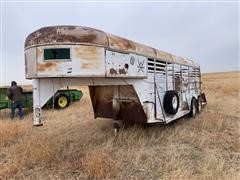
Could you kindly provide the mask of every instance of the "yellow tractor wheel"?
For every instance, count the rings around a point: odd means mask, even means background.
[[[55,105],[56,108],[58,108],[62,109],[68,106],[70,102],[70,100],[68,96],[69,95],[64,94],[60,94],[56,96],[54,105]]]

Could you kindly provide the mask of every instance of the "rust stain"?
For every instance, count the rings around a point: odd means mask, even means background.
[[[180,76],[176,76],[175,79],[175,90],[178,92],[182,91],[181,90],[181,77]]]
[[[127,70],[126,72],[125,68],[121,68],[123,69],[119,69],[119,74],[122,75],[126,75],[127,74]]]
[[[108,34],[110,35],[108,35],[109,39],[109,47],[115,48],[123,51],[136,51],[136,48],[134,42],[131,41],[124,38]]]
[[[38,61],[39,57],[42,57],[40,56],[44,53],[43,52],[40,48],[36,48],[36,58]]]
[[[126,75],[127,74],[127,70],[124,68],[117,69],[111,68],[109,71],[109,75],[113,75],[112,76],[120,74],[118,75]]]
[[[97,35],[91,34],[83,35],[79,36],[69,35],[60,34],[62,35],[58,36],[57,40],[55,41],[60,42],[79,42],[86,43],[90,43],[94,42],[97,37]]]
[[[102,45],[107,46],[108,44],[107,38],[106,34],[102,31],[95,29],[86,27],[76,26],[53,26],[51,27],[45,27],[38,30],[30,34],[26,39],[25,43],[25,47],[28,47],[34,45],[40,44],[61,43],[67,42],[78,43],[89,43]]]
[[[137,100],[133,102],[134,101],[121,101],[121,98],[126,98],[122,93],[123,90],[126,95],[128,91],[133,92],[134,92],[130,97],[129,95],[126,97],[138,99],[137,98],[137,94],[134,90],[133,86],[90,86],[89,88],[90,96],[93,106],[95,117],[99,117],[112,118],[116,115],[116,120],[123,120],[125,124],[133,124],[137,122],[144,123],[148,120],[147,119],[143,109],[139,101]],[[116,89],[119,89],[119,97],[118,102],[120,106],[120,110],[119,108],[116,112],[114,112],[115,110],[113,105],[113,101],[114,93]],[[116,113],[115,115],[113,114]]]
[[[113,68],[111,68],[110,71],[110,75],[114,75],[118,74],[116,70]]]
[[[119,119],[123,120],[125,125],[132,125],[136,123],[145,123],[147,122],[147,118],[143,109],[142,105],[138,102],[121,102],[120,107],[119,115]]]
[[[103,62],[102,54],[103,50],[103,49],[98,47],[92,46],[78,46],[80,47],[75,47],[74,50],[76,57],[76,58],[82,62],[80,68],[87,69],[97,69],[101,67]]]
[[[94,60],[92,61],[99,60],[102,56],[102,52],[100,48],[99,47],[91,46],[78,46],[80,47],[75,47],[74,49],[76,54],[76,58],[77,57],[84,60]]]
[[[136,92],[133,86],[131,85],[125,85],[123,86],[119,86],[120,96],[121,98],[128,99],[132,97],[138,98],[137,97]]]
[[[174,62],[176,61],[182,64],[198,66],[197,64],[188,59],[184,59],[181,57],[172,55],[172,54],[161,51],[148,46],[137,43],[127,39],[110,34],[103,32],[103,31],[87,27],[77,26],[54,26],[50,27],[45,27],[38,30],[32,33],[26,38],[25,43],[25,48],[35,45],[44,44],[52,44],[75,43],[88,43],[94,45],[100,45],[106,48],[110,48],[116,49],[120,51],[128,52],[129,51],[144,55],[149,57],[159,59],[166,60],[170,62]]]
[[[95,116],[95,118],[98,117],[112,118],[112,106],[113,92],[114,86],[89,86],[90,97],[92,102]]]
[[[47,71],[57,71],[58,70],[57,66],[58,68],[58,64],[56,63],[50,62],[46,62],[48,63],[37,63],[37,70],[42,72]]]
[[[95,34],[86,34],[88,35],[84,35],[80,36],[81,41],[84,42],[88,42],[86,43],[93,42],[94,42],[97,37],[97,35]]]
[[[143,45],[144,44],[136,43],[135,41],[136,51],[137,52],[141,54],[144,54],[150,57],[156,57],[157,53],[155,49],[151,47]]]
[[[163,51],[157,50],[156,49],[157,58],[161,59],[162,60],[169,60],[173,61],[173,59],[171,55],[171,54],[168,53]]]
[[[94,68],[94,64],[90,63],[83,63],[81,66],[82,69],[93,69]]]

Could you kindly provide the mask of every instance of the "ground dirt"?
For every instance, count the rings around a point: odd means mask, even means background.
[[[94,119],[87,87],[82,87],[84,95],[80,102],[75,103],[63,110],[43,109],[43,120],[44,126],[40,127],[32,127],[32,112],[29,110],[25,110],[25,119],[12,121],[9,118],[9,110],[0,110],[0,179],[145,179],[240,179],[240,109],[239,105],[240,99],[240,72],[225,73],[203,74],[203,88],[207,96],[208,103],[201,113],[194,119],[190,119],[185,117],[166,125],[155,124],[145,128],[136,126],[120,131],[117,137],[114,137],[114,132],[112,126],[112,121],[108,119]]]

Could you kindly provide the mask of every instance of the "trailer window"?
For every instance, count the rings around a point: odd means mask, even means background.
[[[54,49],[44,49],[44,60],[70,60],[70,48],[56,48]]]

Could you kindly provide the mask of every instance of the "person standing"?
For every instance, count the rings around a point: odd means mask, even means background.
[[[15,112],[16,108],[18,108],[18,112],[20,119],[22,119],[24,115],[23,110],[23,103],[22,105],[23,97],[23,91],[22,87],[18,86],[16,82],[12,80],[11,85],[8,89],[7,93],[8,97],[11,101],[11,118],[12,120],[15,116]]]

